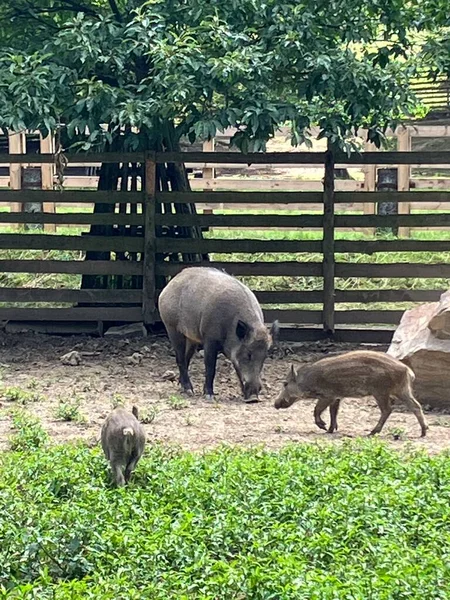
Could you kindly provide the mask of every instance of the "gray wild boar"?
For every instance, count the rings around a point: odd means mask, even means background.
[[[122,408],[116,408],[107,418],[102,426],[101,435],[101,444],[106,458],[110,463],[113,475],[116,485],[120,487],[129,482],[131,475],[143,453],[146,439],[145,431],[138,419],[138,410],[134,405],[132,409],[132,414]]]
[[[275,408],[287,408],[301,398],[318,398],[314,411],[315,424],[321,429],[327,429],[321,417],[324,410],[329,407],[331,422],[327,432],[332,433],[337,429],[337,416],[341,399],[373,395],[381,412],[381,417],[370,435],[379,434],[392,411],[392,400],[400,400],[413,412],[420,424],[422,437],[426,435],[427,426],[421,406],[414,397],[412,387],[415,377],[411,369],[399,361],[385,354],[372,351],[354,351],[337,356],[328,357],[303,367],[297,371],[292,367],[282,390],[275,403]]]
[[[206,375],[203,393],[212,400],[217,357],[219,352],[223,353],[233,364],[239,379],[245,400],[257,397],[261,389],[261,371],[269,349],[278,332],[278,322],[273,323],[270,333],[265,326],[262,310],[254,294],[243,284],[235,278],[217,269],[206,267],[192,267],[183,270],[172,279],[162,292],[159,299],[159,312],[176,355],[180,383],[185,392],[192,395],[193,389],[188,372],[190,361],[196,349],[202,344],[204,351],[204,359]]]

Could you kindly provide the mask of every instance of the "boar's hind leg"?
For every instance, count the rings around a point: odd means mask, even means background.
[[[326,430],[326,425],[321,416],[322,412],[331,404],[331,400],[327,398],[320,398],[317,403],[314,410],[314,417],[316,425],[321,429]]]
[[[204,346],[205,379],[204,392],[208,400],[212,400],[214,394],[213,389],[213,384],[215,376],[217,359],[218,354],[219,350],[219,345],[215,342],[206,342]]]
[[[414,397],[410,391],[408,391],[398,395],[398,399],[404,402],[409,409],[413,412],[417,419],[421,427],[421,437],[425,437],[428,426],[425,419],[422,409],[421,405],[419,403]]]
[[[392,407],[391,402],[389,395],[383,396],[379,395],[375,397],[375,398],[380,409],[381,413],[380,419],[374,429],[370,432],[370,436],[380,433],[383,427],[390,415],[392,411]]]
[[[125,472],[125,482],[128,483],[139,459],[139,455],[133,455],[130,459],[130,460],[126,467]]]
[[[177,365],[179,369],[179,381],[185,392],[191,394],[193,393],[193,387],[189,377],[188,370],[189,363],[192,357],[195,347],[184,335],[176,331],[177,330],[168,329],[168,335],[176,356]]]
[[[335,399],[332,403],[329,408],[330,416],[330,426],[328,429],[328,433],[332,433],[338,429],[337,421],[337,417],[341,400],[339,399]]]
[[[115,482],[117,486],[117,487],[121,487],[125,485],[125,479],[123,473],[122,464],[119,462],[113,462],[111,466]]]

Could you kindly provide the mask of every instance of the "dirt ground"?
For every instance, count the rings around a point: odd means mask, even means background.
[[[39,417],[55,442],[82,437],[93,444],[98,442],[102,422],[115,403],[137,404],[147,422],[148,440],[175,444],[191,450],[213,447],[221,443],[246,445],[264,444],[275,449],[288,442],[319,441],[326,443],[348,437],[366,435],[378,420],[379,412],[373,399],[348,399],[342,403],[339,418],[339,432],[332,436],[316,428],[312,415],[314,400],[300,402],[287,410],[274,410],[273,403],[291,363],[316,360],[328,354],[357,349],[352,345],[334,345],[327,343],[280,344],[266,362],[263,375],[264,385],[259,404],[246,404],[242,401],[237,378],[230,363],[223,357],[219,358],[215,387],[217,398],[216,402],[207,402],[201,395],[204,369],[201,355],[195,355],[191,365],[191,373],[196,395],[192,398],[183,398],[177,386],[175,359],[166,338],[147,338],[131,340],[114,340],[106,338],[66,337],[0,333],[0,448],[6,449],[12,432],[10,412],[21,402],[8,400],[5,391],[12,387],[40,396],[39,400],[26,403],[25,408]],[[380,435],[397,447],[409,442],[434,452],[450,447],[450,414],[426,411],[430,428],[427,438],[421,440],[419,426],[414,416],[397,407]],[[80,402],[80,412],[88,419],[86,423],[66,421],[56,415],[59,402]],[[60,357],[73,350],[81,353],[81,363],[76,366],[63,365]]]

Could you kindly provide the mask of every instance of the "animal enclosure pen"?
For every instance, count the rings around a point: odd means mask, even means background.
[[[443,253],[450,253],[450,234],[443,230],[435,240],[428,230],[432,227],[450,228],[450,212],[388,215],[340,213],[340,205],[395,202],[401,207],[412,202],[437,203],[450,209],[450,192],[411,191],[407,192],[340,192],[334,190],[334,168],[349,165],[450,165],[450,152],[391,152],[344,155],[329,152],[253,154],[185,152],[181,153],[66,155],[70,162],[142,164],[146,179],[141,191],[0,190],[0,202],[17,203],[32,201],[61,204],[114,204],[115,213],[63,212],[21,213],[1,212],[0,273],[65,274],[71,276],[69,288],[3,286],[0,290],[0,321],[73,321],[119,323],[143,321],[150,326],[157,321],[157,296],[162,282],[188,265],[184,258],[190,255],[208,255],[210,260],[199,263],[224,269],[251,285],[262,305],[268,324],[277,318],[282,326],[282,340],[313,340],[331,337],[337,341],[388,342],[407,304],[435,300],[449,287],[450,267]],[[157,165],[182,163],[188,159],[190,163],[324,165],[324,192],[288,192],[162,191],[157,188]],[[87,226],[98,224],[110,226],[108,235],[91,235],[73,228],[62,234],[12,232],[6,228],[13,224],[36,223]],[[50,164],[54,155],[35,155],[4,155],[1,160],[13,164]],[[424,228],[411,239],[395,239],[384,234],[376,238],[375,228]],[[103,276],[105,288],[79,288],[82,276]],[[182,207],[190,205],[219,207],[210,214],[185,212]],[[202,237],[183,237],[192,226],[206,231]],[[104,252],[102,260],[86,260],[85,252]],[[48,257],[30,258],[29,252],[48,251]],[[321,205],[323,212],[311,214],[307,207]],[[377,256],[387,257],[385,264],[375,261]],[[415,259],[426,254],[426,262]],[[34,306],[44,302],[48,307]]]

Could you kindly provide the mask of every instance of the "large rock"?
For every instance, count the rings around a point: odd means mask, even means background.
[[[412,368],[416,375],[414,389],[417,399],[424,405],[428,405],[434,408],[450,409],[450,292],[445,292],[439,302],[425,304],[405,312],[391,342],[388,354],[400,360]]]

